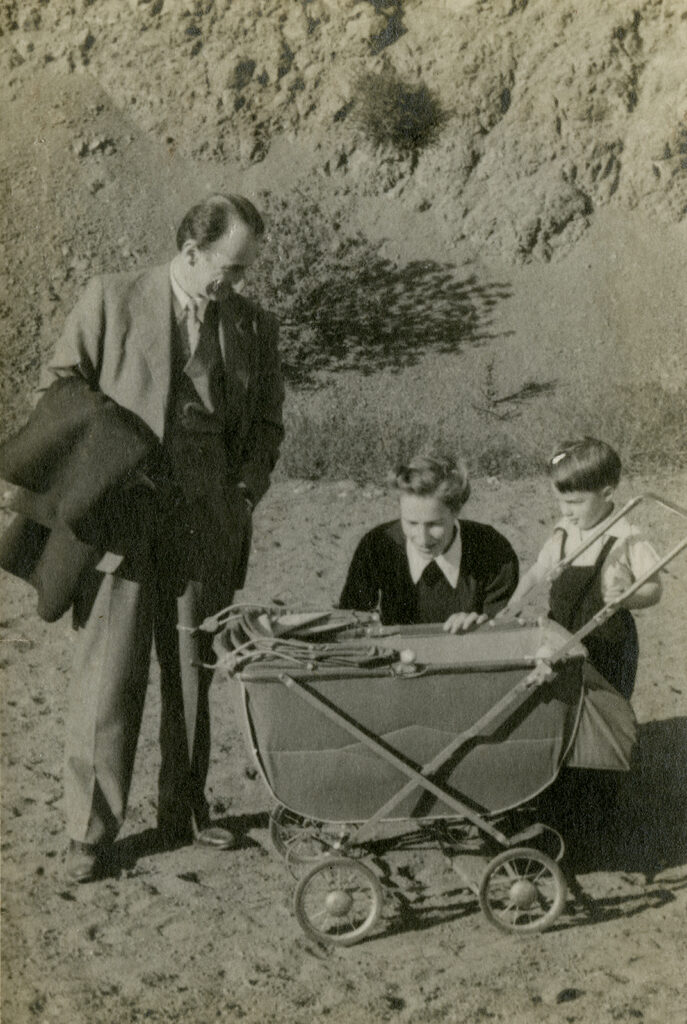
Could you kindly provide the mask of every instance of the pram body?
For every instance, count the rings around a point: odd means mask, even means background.
[[[330,611],[311,618],[256,609],[239,614],[215,640],[218,665],[240,683],[237,692],[250,749],[265,783],[277,803],[271,829],[276,847],[292,866],[310,866],[296,889],[296,915],[307,933],[321,941],[349,944],[362,938],[377,923],[382,899],[378,878],[360,858],[389,823],[404,824],[448,847],[460,874],[460,854],[489,845],[488,867],[478,887],[465,877],[491,921],[506,931],[535,931],[549,926],[562,910],[566,896],[565,878],[554,858],[530,844],[553,831],[537,823],[507,836],[500,820],[546,789],[574,754],[583,721],[592,733],[600,712],[591,695],[602,697],[602,727],[595,743],[585,739],[587,767],[627,768],[634,738],[634,719],[627,703],[599,679],[588,688],[584,647],[574,643],[553,669],[542,664],[540,652],[569,646],[570,635],[557,624],[503,625],[466,635],[448,635],[439,626],[381,627],[373,617]],[[612,742],[608,743],[608,703],[615,711]],[[521,888],[513,904],[513,884]],[[559,856],[563,841],[555,834]]]
[[[396,793],[405,780],[400,768],[379,756],[380,752],[322,713],[322,707],[294,699],[293,690],[281,683],[284,672],[414,765],[425,765],[508,695],[536,663],[536,652],[546,646],[552,651],[570,636],[553,622],[542,626],[501,628],[461,636],[449,635],[431,628],[422,633],[404,630],[373,638],[380,664],[336,665],[336,650],[331,652],[331,661],[289,666],[277,657],[248,664],[240,674],[246,727],[260,772],[276,801],[306,817],[334,822],[364,821]],[[486,813],[499,813],[518,806],[549,786],[572,751],[588,694],[582,685],[585,651],[580,644],[546,683],[523,691],[439,772],[443,784]],[[393,809],[394,818],[445,817],[455,812],[438,797],[414,791]],[[609,753],[601,744],[586,767],[609,767]],[[621,751],[614,766],[621,770],[629,766]],[[412,652],[413,662],[400,662],[401,652]],[[361,661],[365,658],[369,640],[360,644]],[[353,658],[350,632],[344,639]]]

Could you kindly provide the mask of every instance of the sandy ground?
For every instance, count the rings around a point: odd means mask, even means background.
[[[682,616],[687,592],[685,556],[675,562],[660,607],[638,614],[642,660],[633,704],[641,727],[637,765],[623,783],[618,809],[602,816],[594,836],[577,829],[568,838],[583,889],[597,903],[594,917],[572,902],[551,932],[530,938],[510,937],[495,931],[436,850],[388,854],[391,865],[407,882],[407,913],[388,898],[380,927],[366,942],[348,949],[322,949],[300,931],[291,906],[295,881],[270,846],[266,822],[272,799],[256,774],[234,713],[228,681],[217,680],[213,689],[213,755],[209,782],[214,816],[244,833],[241,846],[230,853],[189,848],[152,855],[159,705],[155,671],[151,678],[128,819],[119,844],[120,869],[114,876],[86,886],[68,887],[62,874],[64,844],[61,793],[62,728],[73,637],[67,617],[49,627],[35,617],[31,592],[13,580],[3,580],[5,599],[0,629],[5,713],[3,719],[3,1020],[9,1024],[155,1021],[340,1022],[445,1022],[631,1021],[664,1024],[685,1020],[685,895],[687,891],[687,832],[684,801],[687,694]],[[266,600],[279,597],[296,606],[325,605],[337,595],[355,541],[368,526],[394,513],[394,499],[379,489],[352,483],[277,482],[257,511],[254,550],[244,598]],[[506,533],[526,563],[536,549],[552,516],[544,481],[505,482],[478,479],[466,514],[492,522]],[[649,488],[687,505],[687,477],[683,474],[625,484],[621,497]],[[653,511],[642,519],[662,551],[680,535],[680,522]]]

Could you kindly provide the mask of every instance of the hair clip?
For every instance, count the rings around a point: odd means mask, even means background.
[[[555,465],[563,459],[568,455],[568,451],[563,451],[553,456],[550,461],[551,465]]]

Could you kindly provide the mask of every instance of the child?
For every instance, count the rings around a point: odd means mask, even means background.
[[[621,460],[608,444],[590,437],[566,443],[557,448],[548,465],[548,471],[562,515],[534,564],[524,575],[508,603],[508,610],[516,610],[523,596],[539,582],[565,557],[574,550],[614,512],[613,495],[620,478]],[[552,582],[549,616],[571,632],[576,632],[604,606],[616,600],[633,582],[646,574],[659,559],[651,545],[640,537],[638,530],[622,517],[605,532]],[[638,656],[637,630],[629,609],[647,607],[659,602],[662,585],[657,577],[647,581],[619,607],[613,615],[584,638],[590,663],[628,700],[634,687]]]
[[[419,454],[396,469],[389,479],[399,498],[399,518],[375,527],[362,538],[353,556],[339,604],[340,608],[367,611],[379,609],[382,624],[398,624],[443,622],[446,632],[464,632],[481,624],[504,607],[518,581],[518,559],[506,538],[489,525],[458,517],[471,492],[465,465],[443,453]]]

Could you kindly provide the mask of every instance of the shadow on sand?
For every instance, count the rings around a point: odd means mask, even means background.
[[[491,333],[492,311],[497,304],[511,295],[511,285],[501,282],[483,282],[475,275],[460,279],[454,266],[433,261],[413,261],[401,267],[377,254],[361,253],[361,261],[352,274],[345,266],[340,274],[319,279],[296,297],[291,307],[281,313],[281,350],[286,374],[292,382],[305,386],[313,382],[316,373],[352,368],[367,374],[386,368],[399,369],[414,365],[428,351],[458,353],[464,345],[478,344],[497,335]]]
[[[687,720],[685,716],[642,724],[633,771],[623,774],[573,770],[562,773],[557,782],[541,798],[537,816],[559,830],[564,837],[567,851],[564,867],[569,887],[569,901],[565,913],[550,931],[558,931],[628,918],[674,903],[677,893],[687,887]],[[421,888],[408,899],[396,891],[396,913],[371,940],[401,932],[420,931],[479,912],[477,899],[469,891],[454,889],[435,895]],[[620,875],[644,875],[644,880],[624,876],[621,891],[591,898],[577,876],[603,872]]]
[[[120,840],[115,844],[110,874],[117,875],[122,871],[132,871],[139,859],[158,854],[170,852],[193,844],[192,838],[182,836],[176,843],[162,837],[157,829],[149,828]],[[227,829],[233,833],[236,838],[236,845],[232,850],[260,846],[248,833],[253,829],[267,829],[269,819],[266,812],[259,812],[254,814],[225,817],[213,820],[212,825]]]
[[[660,872],[687,864],[687,717],[678,717],[646,723],[640,726],[635,762],[631,771],[623,774],[571,770],[562,774],[558,782],[546,794],[547,819],[564,834],[571,863],[577,873],[599,871],[641,873],[650,883]]]

